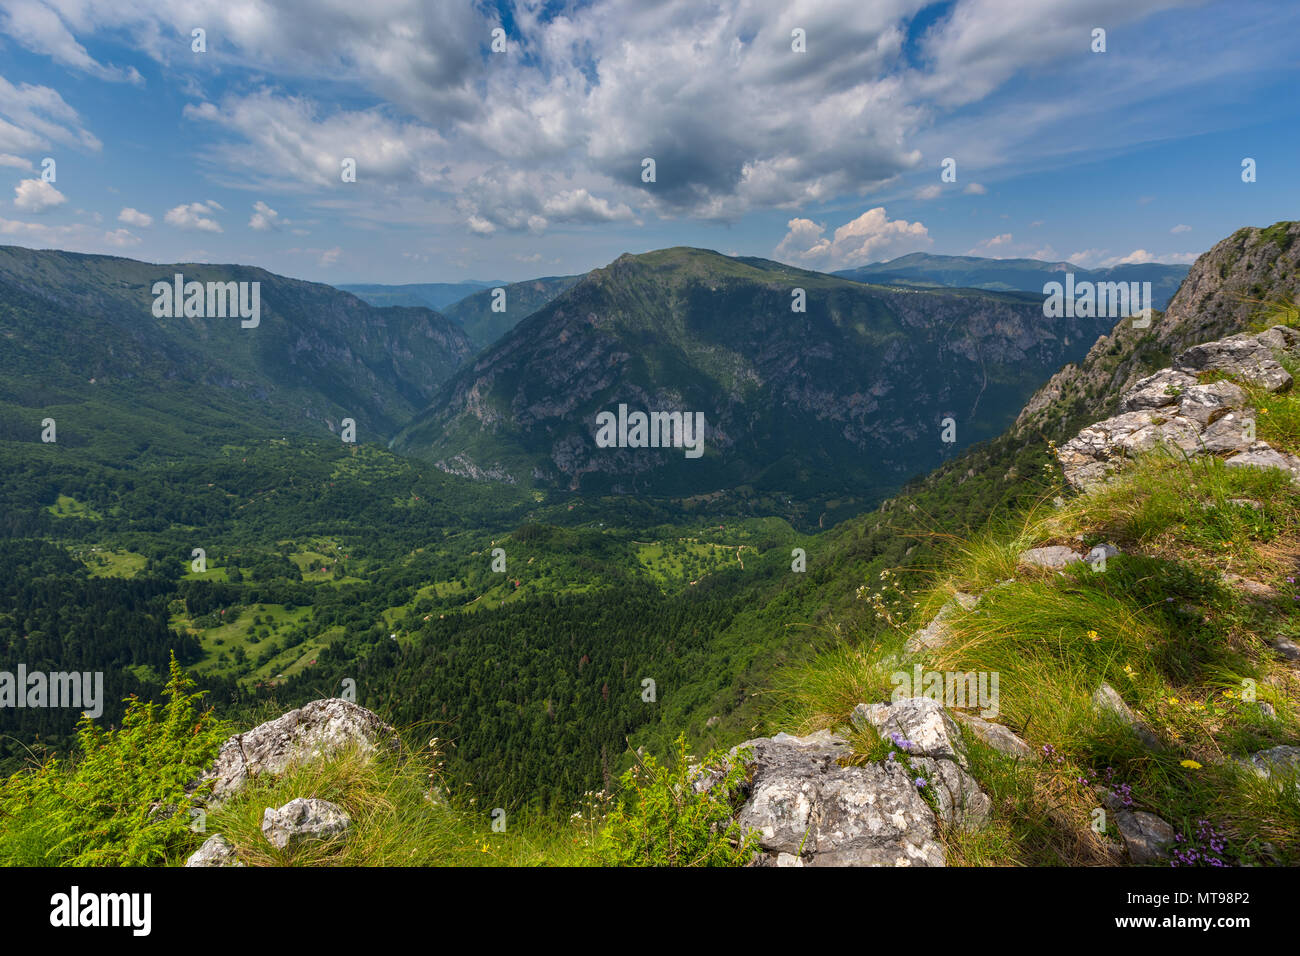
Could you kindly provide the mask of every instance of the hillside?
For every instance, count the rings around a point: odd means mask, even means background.
[[[489,288],[469,294],[446,308],[443,313],[450,319],[460,324],[475,347],[481,349],[495,342],[524,319],[576,284],[583,277],[575,276],[546,277]],[[494,302],[500,301],[493,288],[505,290],[502,311],[494,311]]]
[[[974,288],[996,291],[1022,291],[1041,295],[1047,282],[1060,282],[1066,272],[1074,273],[1077,282],[1151,282],[1152,308],[1164,309],[1188,271],[1188,266],[1154,263],[1117,266],[1103,269],[1086,269],[1067,262],[1050,262],[1033,259],[994,259],[966,256],[945,256],[922,253],[913,253],[892,260],[835,272],[838,276],[865,283]]]
[[[0,247],[0,335],[5,343],[0,366],[0,436],[17,441],[39,441],[38,423],[48,415],[59,423],[58,441],[68,446],[103,442],[114,447],[104,457],[114,460],[153,447],[191,450],[215,429],[233,433],[338,432],[342,418],[353,418],[364,441],[389,435],[422,406],[471,351],[465,333],[436,312],[421,308],[375,308],[328,286],[289,279],[252,267],[198,264],[151,264],[120,258]],[[154,282],[172,282],[178,272],[189,282],[260,282],[260,315],[257,327],[244,327],[242,318],[159,317],[154,314]]]
[[[1043,319],[1040,297],[959,290],[927,292],[868,286],[763,260],[730,258],[704,250],[680,248],[621,258],[591,274],[524,321],[459,372],[396,438],[393,448],[466,476],[580,491],[684,496],[714,494],[765,497],[770,512],[783,497],[826,501],[841,496],[868,504],[952,455],[956,449],[1001,433],[1039,383],[1113,322],[1107,319]],[[597,446],[597,414],[623,405],[631,410],[703,413],[707,433],[699,458],[674,449]],[[792,309],[796,289],[805,290],[806,312]],[[943,440],[945,418],[953,419],[950,443]]]

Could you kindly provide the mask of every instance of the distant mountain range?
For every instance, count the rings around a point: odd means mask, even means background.
[[[1042,295],[961,289],[920,291],[868,285],[760,259],[730,257],[700,249],[676,248],[627,256],[590,273],[482,352],[441,388],[432,404],[397,435],[393,448],[467,476],[582,490],[691,495],[738,488],[822,495],[851,492],[870,498],[939,463],[957,448],[997,434],[1009,425],[1034,389],[1065,362],[1080,358],[1115,319],[1043,319]],[[678,449],[597,446],[597,415],[625,410],[703,412],[707,425],[704,455],[694,460]],[[941,441],[946,417],[955,424],[955,443]],[[797,288],[806,296],[806,312],[792,310]]]
[[[1033,259],[996,259],[914,253],[893,260],[835,272],[836,276],[867,283],[973,288],[995,291],[1021,291],[1042,295],[1045,283],[1063,281],[1064,273],[1073,272],[1076,281],[1107,282],[1152,282],[1153,308],[1163,310],[1190,268],[1185,265],[1147,264],[1125,265],[1102,269],[1086,269],[1067,262],[1050,262]]]
[[[372,305],[382,307],[393,306],[422,307],[439,311],[456,302],[483,289],[502,285],[498,282],[471,280],[457,283],[422,283],[393,285],[377,284],[344,284],[335,287],[353,294]]]

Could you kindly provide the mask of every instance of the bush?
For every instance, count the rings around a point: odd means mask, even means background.
[[[119,866],[160,864],[199,840],[190,830],[193,795],[185,793],[185,786],[209,766],[229,731],[209,710],[200,711],[198,705],[203,693],[190,693],[193,683],[172,656],[164,707],[132,697],[128,702],[121,729],[102,731],[85,715],[78,724],[77,756],[66,762],[53,757],[0,783],[0,864],[19,865]]]
[[[621,777],[622,791],[596,842],[596,859],[605,866],[741,866],[748,862],[756,847],[758,833],[744,833],[732,817],[745,777],[746,753],[733,760],[714,750],[705,758],[704,767],[726,767],[723,780],[705,793],[695,792],[684,734],[676,739],[675,765],[671,767],[661,766],[648,754]]]

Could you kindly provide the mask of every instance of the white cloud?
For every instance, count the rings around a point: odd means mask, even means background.
[[[261,201],[256,201],[253,206],[254,211],[247,226],[256,231],[266,231],[280,228],[281,226],[289,224],[289,221],[281,218],[279,213]]]
[[[1013,234],[1005,233],[979,241],[975,247],[968,251],[966,255],[979,256],[988,256],[992,258],[1005,258],[995,253],[1011,251],[1007,248],[1013,243]]]
[[[118,247],[125,247],[137,245],[141,242],[140,238],[134,235],[124,228],[120,228],[104,234],[104,240],[111,245]]]
[[[28,49],[51,57],[56,62],[90,74],[102,80],[141,82],[141,77],[133,67],[125,70],[103,65],[96,61],[74,37],[57,11],[35,0],[8,0],[0,9],[3,16],[0,25],[1,29]],[[79,4],[69,4],[71,17],[77,18]]]
[[[915,198],[921,200],[932,200],[938,198],[942,193],[942,187],[937,184],[931,184],[918,189],[915,194]]]
[[[330,266],[336,263],[343,253],[342,247],[335,246],[321,253],[319,260],[320,266]]]
[[[33,169],[32,163],[24,158],[4,153],[0,153],[0,166],[29,170]]]
[[[823,270],[860,266],[875,261],[894,258],[933,244],[923,223],[889,219],[883,207],[874,207],[836,230],[830,238],[824,235],[826,227],[803,218],[792,219],[787,223],[788,232],[775,249],[773,255],[780,261],[810,263]]]
[[[15,188],[14,206],[18,209],[38,214],[65,203],[67,198],[51,184],[40,179],[23,179]]]
[[[124,207],[119,214],[118,219],[121,222],[138,227],[148,227],[152,225],[153,221],[152,216],[130,207]]]
[[[168,211],[163,219],[166,223],[180,228],[219,233],[223,231],[220,225],[211,217],[211,213],[220,208],[217,204],[207,201],[179,205]]]
[[[1192,227],[1190,225],[1182,224],[1177,224],[1169,231],[1173,234],[1178,234],[1191,231]]]
[[[981,184],[977,183],[970,183],[964,188],[963,192],[972,195],[983,195],[987,194],[987,188]]]
[[[47,149],[52,145],[62,145],[96,152],[102,147],[100,141],[83,126],[78,112],[65,102],[60,94],[51,88],[24,83],[16,86],[0,75],[0,151],[18,153]]]

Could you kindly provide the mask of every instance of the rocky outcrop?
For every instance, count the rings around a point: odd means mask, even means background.
[[[1246,392],[1231,381],[1218,381],[1200,384],[1193,373],[1217,370],[1275,393],[1292,387],[1291,377],[1275,357],[1281,352],[1300,359],[1300,332],[1280,325],[1259,334],[1241,334],[1191,347],[1176,358],[1173,366],[1139,380],[1120,395],[1120,413],[1086,427],[1058,449],[1057,457],[1069,485],[1083,491],[1106,482],[1123,461],[1161,447],[1188,457],[1203,455],[1229,455],[1227,466],[1276,467],[1288,472],[1300,483],[1300,460],[1254,438],[1255,411],[1248,407]]]
[[[1256,318],[1260,302],[1287,298],[1295,294],[1295,277],[1300,271],[1300,222],[1282,222],[1266,228],[1243,228],[1220,242],[1196,261],[1163,314],[1157,315],[1149,325],[1135,324],[1127,317],[1117,323],[1111,333],[1098,339],[1082,362],[1064,366],[1030,399],[1015,423],[1016,434],[1037,434],[1062,442],[1077,431],[1079,419],[1090,411],[1101,410],[1100,418],[1119,413],[1118,398],[1151,371],[1169,363],[1169,358],[1197,345],[1244,332]]]
[[[975,827],[988,818],[992,803],[967,771],[956,725],[936,701],[916,697],[892,704],[860,705],[853,719],[869,724],[894,741],[901,755],[862,766],[842,766],[840,761],[851,754],[846,739],[826,730],[803,738],[783,734],[749,741],[732,750],[733,759],[741,750],[749,751],[748,776],[737,820],[742,827],[759,835],[759,849],[754,866],[943,866],[944,856],[939,834],[940,822],[959,827]],[[700,773],[694,786],[700,791],[715,786],[722,773],[717,769]]]
[[[328,801],[315,798],[297,798],[279,808],[267,808],[264,812],[261,828],[263,834],[271,845],[281,850],[291,849],[312,842],[322,842],[347,836],[351,829],[351,819],[342,808]]]
[[[218,804],[240,790],[249,780],[262,775],[277,776],[297,762],[326,759],[349,748],[355,748],[363,754],[372,754],[382,750],[396,752],[401,745],[396,732],[372,712],[347,701],[335,698],[315,701],[244,733],[233,736],[223,744],[212,766],[193,783],[192,789],[210,781],[212,786],[205,799],[211,805]]]

